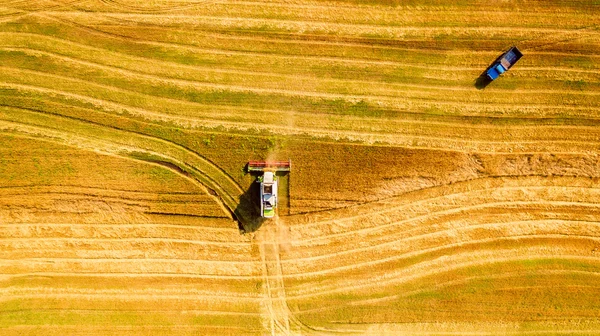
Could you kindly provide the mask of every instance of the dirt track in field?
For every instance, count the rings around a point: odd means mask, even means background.
[[[585,1],[531,1],[526,4],[474,1],[469,6],[431,1],[360,2],[356,1],[73,1],[8,1],[0,6],[0,195],[0,327],[5,333],[185,335],[197,334],[302,335],[463,334],[467,331],[487,334],[598,333],[600,276],[600,107],[600,8]],[[276,220],[257,220],[251,176],[241,171],[247,160],[268,158],[293,161],[289,182],[289,207]],[[516,43],[526,55],[515,67],[485,88],[477,87],[477,77],[501,51]]]

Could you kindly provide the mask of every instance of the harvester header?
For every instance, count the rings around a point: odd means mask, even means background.
[[[291,169],[291,160],[287,161],[248,161],[248,172],[263,172],[267,171],[284,172],[289,172]]]

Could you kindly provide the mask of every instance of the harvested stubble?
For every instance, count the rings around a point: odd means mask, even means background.
[[[111,0],[93,1],[38,1],[8,1],[0,11],[0,234],[0,327],[4,334],[180,334],[422,334],[478,332],[496,334],[598,332],[598,322],[599,185],[600,7],[588,1],[469,2],[425,1],[226,1],[218,2]],[[292,159],[293,170],[289,177],[290,215],[263,224],[256,233],[241,235],[234,217],[245,220],[251,208],[247,193],[254,178],[241,170],[248,159]],[[517,66],[483,90],[474,81],[500,51],[515,43],[526,53]]]

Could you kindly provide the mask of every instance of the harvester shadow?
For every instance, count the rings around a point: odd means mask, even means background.
[[[257,231],[267,219],[262,217],[261,218],[259,205],[260,199],[259,190],[260,186],[259,183],[253,182],[250,186],[239,198],[238,205],[234,211],[234,212],[238,219],[238,227],[241,233],[249,233]]]

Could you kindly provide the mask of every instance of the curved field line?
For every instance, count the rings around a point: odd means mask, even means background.
[[[320,234],[319,237],[299,240],[302,244],[297,243],[293,245],[306,247],[306,242],[318,242],[324,240],[328,240],[334,237],[337,238],[342,237],[353,236],[358,234],[373,233],[383,229],[387,229],[407,223],[421,221],[428,218],[451,214],[457,214],[465,212],[466,209],[471,210],[484,210],[487,208],[493,208],[505,206],[518,206],[535,205],[558,206],[572,206],[576,205],[580,207],[595,208],[600,208],[600,203],[590,203],[551,201],[505,201],[501,202],[493,202],[466,206],[431,212],[425,215],[407,218],[402,220],[389,222],[371,227],[362,228],[353,230],[348,230],[340,233],[324,234]],[[321,244],[315,243],[317,246]]]
[[[131,158],[127,153],[138,151],[148,152],[147,150],[133,147],[127,147],[106,141],[92,138],[82,137],[68,132],[42,127],[22,123],[0,120],[0,130],[3,134],[9,131],[12,136],[17,131],[31,136],[27,138],[43,141],[55,142],[72,147],[95,151],[99,151],[106,155],[113,155],[120,158],[143,162],[147,164],[167,169],[194,183],[205,190],[207,195],[211,195],[208,191],[206,184],[200,182],[195,179],[183,174],[179,171],[159,164],[138,159]],[[216,203],[223,208],[223,212],[230,216],[231,212],[222,200],[216,197],[213,197]],[[160,154],[155,154],[161,157],[170,158]],[[210,182],[208,185],[213,186]]]
[[[360,282],[353,279],[347,279],[343,281],[338,281],[333,284],[319,288],[313,285],[310,289],[306,289],[310,284],[301,285],[302,289],[290,289],[289,300],[298,300],[339,293],[345,293],[355,290],[359,290],[367,288],[379,287],[412,281],[417,279],[463,268],[481,266],[503,262],[552,259],[562,259],[576,261],[598,262],[598,257],[576,256],[569,254],[558,254],[554,248],[551,252],[547,247],[538,247],[536,248],[528,248],[523,251],[502,250],[501,257],[497,256],[499,250],[473,252],[449,255],[419,263],[411,266],[393,270],[389,270],[384,274],[374,274],[366,281]]]
[[[408,236],[405,231],[399,231],[391,237],[389,237],[390,241],[362,247],[346,249],[339,251],[307,257],[288,258],[283,260],[283,264],[294,264],[300,262],[317,261],[321,266],[323,259],[337,258],[344,255],[365,252],[382,249],[396,245],[401,245],[412,241],[425,240],[431,238],[451,238],[446,234],[450,232],[454,235],[464,234],[469,231],[488,228],[499,229],[505,226],[518,226],[520,224],[536,225],[536,227],[526,227],[529,231],[534,232],[544,231],[542,226],[549,223],[572,224],[580,224],[600,228],[600,222],[561,220],[529,220],[525,221],[516,221],[497,223],[489,223],[473,225],[467,225],[460,227],[443,228],[439,230]],[[490,230],[490,234],[499,235],[497,234],[504,234],[496,238],[508,238],[520,236],[525,236],[529,237],[533,235],[526,234],[527,230],[520,229],[517,233],[510,230],[504,230],[501,232]],[[578,237],[585,237],[579,235],[562,234],[556,229],[548,229],[549,233],[543,233],[547,235],[555,234],[561,236]],[[458,240],[457,237],[456,246],[467,243],[471,240]],[[397,249],[393,249],[394,256],[402,256]],[[337,260],[337,265],[343,260]],[[587,237],[594,237],[591,233]],[[455,246],[446,244],[441,246]],[[600,239],[600,230],[597,235]],[[395,238],[396,235],[403,238]],[[412,220],[406,220],[407,223]],[[372,254],[368,255],[372,258]]]
[[[414,201],[406,201],[406,195],[398,196],[388,200],[377,201],[350,207],[352,211],[359,214],[332,219],[311,221],[310,223],[304,224],[299,228],[302,230],[308,230],[316,226],[326,224],[332,224],[336,222],[346,222],[369,217],[376,218],[387,213],[395,212],[419,205],[448,199],[452,197],[466,197],[470,194],[477,194],[485,190],[506,191],[514,191],[519,192],[525,189],[534,191],[561,187],[556,185],[544,186],[528,185],[524,184],[513,186],[507,184],[496,186],[488,183],[497,181],[493,178],[481,178],[465,182],[460,182],[450,187],[465,188],[469,188],[465,190],[460,189],[456,192],[418,199]],[[547,204],[560,205],[568,205],[579,204],[583,206],[598,206],[600,203],[584,203],[561,201],[552,201]],[[498,201],[496,202],[486,202],[472,205],[473,208],[483,207],[487,204],[497,206],[511,203],[511,201]],[[441,211],[455,212],[461,209],[468,209],[470,206],[454,206]],[[447,190],[449,186],[444,186],[446,185],[425,190],[430,193]],[[539,202],[539,200],[512,202],[516,204],[526,204]],[[505,179],[505,181],[519,183],[521,179]],[[600,188],[586,187],[585,189],[595,190],[600,190]],[[582,188],[578,186],[572,186],[571,189],[576,190]],[[377,227],[386,227],[395,224],[378,225]],[[353,232],[362,232],[363,229],[358,229]],[[471,188],[474,184],[477,188]],[[476,185],[484,184],[480,187]],[[344,227],[344,232],[348,229]],[[423,196],[427,196],[426,192]]]
[[[199,174],[195,174],[194,177],[199,178],[203,185],[207,185],[217,191],[223,200],[220,204],[226,205],[230,209],[224,212],[231,214],[237,205],[236,196],[241,195],[242,191],[241,187],[228,175],[212,163],[194,152],[178,144],[162,139],[153,137],[146,135],[109,127],[102,125],[103,131],[117,132],[131,135],[132,134],[141,139],[146,139],[145,144],[146,148],[134,147],[119,145],[113,142],[109,142],[88,137],[84,137],[63,131],[62,136],[57,137],[60,139],[64,139],[66,135],[71,139],[68,143],[76,146],[83,140],[87,143],[105,143],[99,148],[106,147],[107,144],[113,149],[108,152],[122,156],[124,150],[130,152],[141,151],[162,157],[177,164],[181,169],[185,171],[185,167],[189,167]],[[184,159],[183,160],[148,149],[147,147],[152,145],[152,142],[156,142],[191,156],[195,161],[193,164]],[[220,178],[221,182],[229,182],[228,189],[236,191],[237,195],[230,195],[228,191],[219,185],[214,178],[215,175]],[[44,129],[34,126],[27,126],[36,128],[37,134]],[[178,171],[173,170],[175,172],[189,179],[191,179],[186,175]],[[40,112],[27,110],[39,114],[48,114]],[[15,126],[19,124],[12,122],[7,122]],[[57,138],[56,131],[54,131],[53,138]],[[36,132],[27,132],[30,134],[36,134]],[[74,141],[75,137],[81,141]],[[92,149],[97,149],[93,145]],[[94,124],[97,127],[101,125]],[[6,125],[6,121],[2,122]]]
[[[579,240],[584,239],[597,242],[600,242],[600,236],[582,235],[552,234],[532,234],[530,235],[520,235],[496,237],[481,239],[476,239],[456,242],[423,249],[417,251],[395,254],[392,256],[358,262],[352,264],[332,267],[314,271],[306,271],[295,273],[289,272],[283,276],[290,279],[307,278],[318,276],[329,275],[333,273],[346,271],[361,268],[365,268],[417,256],[434,252],[440,252],[446,250],[451,251],[454,247],[475,246],[487,243],[509,241],[513,241],[517,239],[525,240],[530,239],[547,239],[551,238],[556,239],[575,239]]]
[[[516,278],[524,276],[531,275],[530,271],[521,271],[519,272],[511,272],[499,274],[473,276],[463,277],[459,279],[449,280],[441,282],[437,282],[433,285],[426,287],[409,291],[399,294],[388,295],[374,299],[367,299],[349,300],[345,306],[353,306],[377,304],[415,295],[433,290],[438,290],[449,287],[464,284],[466,284],[471,281],[484,280],[503,279]],[[574,274],[585,275],[591,277],[600,277],[600,273],[598,272],[583,271],[579,270],[545,270],[536,270],[535,275],[567,275]],[[332,309],[339,308],[338,306],[325,306],[323,307],[302,310],[297,313],[300,314],[304,314],[325,311]],[[597,286],[588,286],[594,288],[600,288]]]
[[[205,165],[204,170],[211,171],[213,175],[221,176],[222,181],[229,183],[228,187],[232,188],[237,192],[241,193],[242,191],[241,186],[234,180],[222,169],[197,153],[184,146],[169,140],[164,139],[124,129],[119,128],[115,126],[101,124],[91,121],[68,116],[56,113],[15,106],[4,106],[0,105],[0,108],[5,107],[28,112],[34,114],[42,115],[76,122],[76,123],[92,125],[96,127],[101,127],[105,130],[122,133],[131,134],[135,135],[137,137],[146,139],[152,142],[157,142],[178,149],[185,153],[190,155],[195,159],[200,160],[201,164]],[[56,91],[57,94],[63,94],[62,91]],[[105,102],[107,101],[96,100],[92,98],[92,101],[98,101]],[[47,91],[43,88],[40,88],[42,92]],[[47,89],[51,94],[54,91]],[[147,140],[144,144],[150,144]],[[209,178],[215,180],[206,174],[205,174]],[[68,93],[64,93],[64,95],[69,95]],[[80,96],[84,98],[88,96]],[[95,110],[85,109],[88,110],[93,111]],[[0,82],[0,88],[2,85]],[[78,95],[74,95],[76,98]]]

